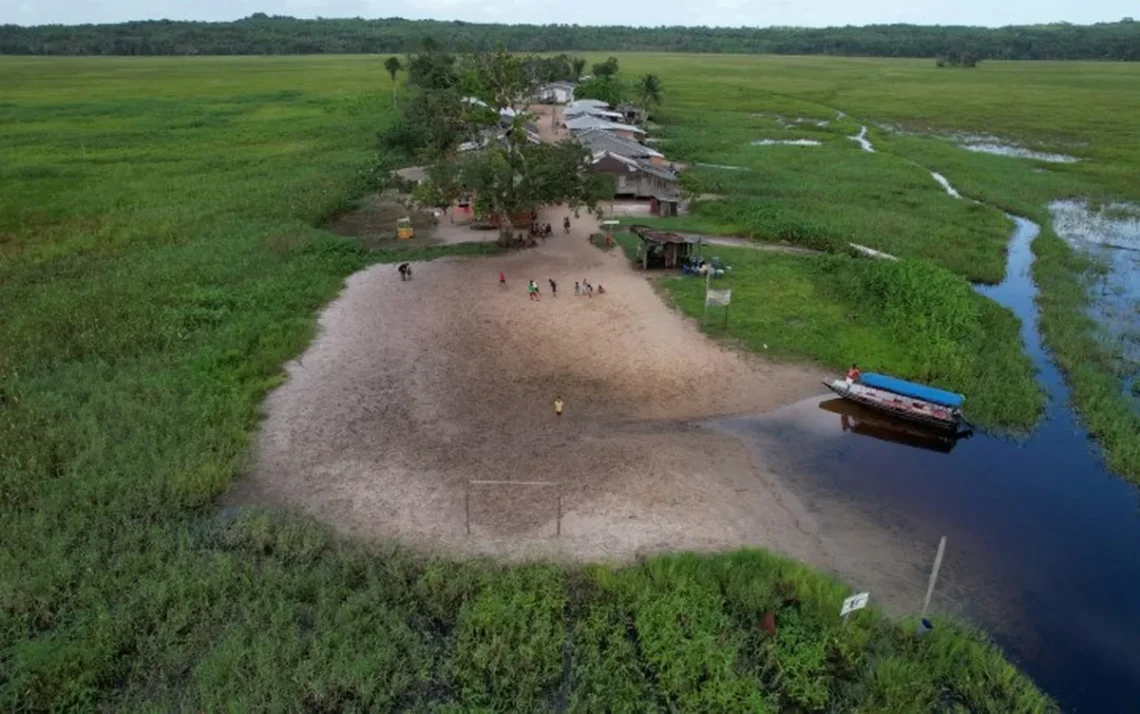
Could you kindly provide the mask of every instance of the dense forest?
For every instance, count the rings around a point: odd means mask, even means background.
[[[239,21],[215,23],[172,21],[151,21],[101,25],[0,26],[0,54],[113,55],[396,53],[412,51],[426,37],[457,51],[481,51],[501,46],[517,52],[600,51],[643,51],[808,54],[897,57],[945,57],[966,55],[977,59],[1140,60],[1140,24],[1126,18],[1120,22],[1086,25],[1057,24],[995,28],[900,25],[822,28],[607,27],[568,25],[512,25],[394,19],[298,19],[258,13]]]

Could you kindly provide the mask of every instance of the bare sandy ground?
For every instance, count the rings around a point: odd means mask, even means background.
[[[645,275],[630,267],[618,250],[606,254],[584,240],[593,223],[583,218],[538,248],[501,257],[415,264],[415,280],[401,283],[392,265],[379,265],[350,277],[344,292],[322,315],[318,337],[301,358],[287,365],[288,380],[268,398],[252,471],[231,496],[231,502],[265,504],[307,512],[349,534],[462,553],[618,559],[664,549],[712,550],[756,544],[829,568],[830,558],[807,511],[738,439],[691,425],[694,420],[729,414],[763,412],[819,393],[819,374],[812,369],[767,363],[713,343],[657,296]],[[605,286],[606,295],[574,297],[574,280]],[[529,301],[524,287],[530,278],[540,283],[542,300]],[[566,414],[556,418],[551,404],[558,393],[565,398]],[[553,209],[540,218],[560,227],[564,213]],[[552,297],[548,278],[557,280],[559,297]],[[508,481],[512,484],[472,485],[470,481]],[[498,270],[506,273],[508,287],[498,286]],[[561,536],[555,536],[561,499]],[[517,485],[539,480],[556,486]]]

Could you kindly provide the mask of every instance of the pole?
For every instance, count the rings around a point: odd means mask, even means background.
[[[556,528],[556,537],[560,537],[561,533],[561,522],[563,505],[561,488],[560,487],[558,497],[557,515]]]
[[[465,493],[466,528],[466,534],[470,536],[470,484],[468,484]]]
[[[706,291],[704,303],[704,310],[702,318],[702,326],[707,325],[708,303],[708,293],[711,282],[712,269],[709,267],[706,273]]]
[[[929,606],[944,554],[946,543],[946,537],[942,535],[930,577],[921,615],[924,618]]]

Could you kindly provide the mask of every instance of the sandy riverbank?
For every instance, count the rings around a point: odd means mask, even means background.
[[[390,265],[377,265],[351,277],[343,294],[322,314],[318,337],[301,358],[288,365],[289,380],[269,397],[253,470],[231,499],[299,509],[354,535],[459,552],[624,559],[646,551],[764,546],[826,567],[829,560],[809,516],[794,496],[766,474],[754,453],[735,439],[690,425],[692,421],[720,415],[768,411],[818,392],[818,372],[809,368],[771,364],[714,344],[658,297],[649,281],[615,252],[590,247],[584,236],[595,226],[585,218],[575,221],[572,235],[558,234],[541,247],[493,259],[447,260],[415,265],[416,280],[403,284]],[[551,481],[558,487],[468,486],[471,480]],[[605,296],[574,297],[573,282],[584,279],[606,288]],[[540,282],[542,301],[528,301],[524,287],[530,278]],[[553,414],[552,399],[563,394],[568,409],[561,419]],[[562,493],[562,536],[556,539],[558,491]],[[543,219],[559,226],[564,212],[552,209]],[[559,282],[559,298],[551,297],[548,277]],[[497,285],[498,270],[506,272],[508,288]]]

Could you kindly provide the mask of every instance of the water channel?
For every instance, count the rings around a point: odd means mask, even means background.
[[[1038,225],[1011,215],[1014,224],[1004,282],[977,290],[1013,311],[1022,321],[1021,336],[1049,400],[1042,420],[1026,438],[1012,439],[980,434],[957,442],[938,438],[859,411],[829,394],[762,416],[721,420],[712,426],[732,432],[754,446],[768,466],[802,498],[832,542],[880,542],[882,554],[850,567],[869,567],[870,574],[837,568],[851,583],[921,593],[939,536],[948,536],[948,550],[935,600],[936,609],[969,617],[994,635],[1010,656],[1069,712],[1140,712],[1140,491],[1107,471],[1094,445],[1070,408],[1068,389],[1037,333],[1036,289],[1030,271]],[[937,173],[934,178],[955,198],[958,192]],[[918,594],[910,613],[922,607]],[[877,534],[868,541],[868,522]]]

